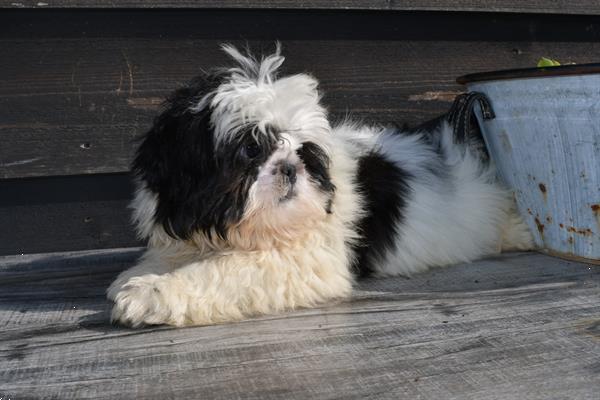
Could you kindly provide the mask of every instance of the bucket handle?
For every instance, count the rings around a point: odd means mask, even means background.
[[[477,101],[481,109],[483,120],[495,119],[495,114],[492,108],[489,100],[486,95],[480,92],[470,92],[461,94],[456,97],[446,117],[453,128],[454,137],[463,143],[471,134],[471,122],[474,118],[474,107]],[[477,136],[482,136],[479,131]]]

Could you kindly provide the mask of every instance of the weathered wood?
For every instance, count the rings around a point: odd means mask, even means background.
[[[94,174],[119,172],[113,178],[123,183],[134,146],[132,139],[147,129],[162,97],[202,69],[225,62],[217,44],[226,41],[242,44],[247,39],[253,48],[271,48],[275,39],[283,40],[288,72],[312,71],[320,80],[327,94],[324,100],[336,120],[347,113],[372,121],[416,124],[445,111],[454,95],[464,88],[454,84],[455,77],[463,73],[534,65],[539,56],[546,55],[565,61],[589,62],[599,53],[600,24],[596,17],[558,15],[436,12],[297,10],[203,9],[191,10],[3,10],[0,17],[3,56],[0,65],[0,179],[90,174],[89,184],[52,187],[41,183],[58,181],[26,181],[29,194],[18,202],[8,202],[18,185],[15,181],[3,181],[0,187],[0,254],[125,246],[137,244],[129,223],[128,190],[113,198],[82,196],[99,179]],[[115,193],[111,182],[100,185],[106,193]],[[318,7],[317,2],[298,2],[298,7]],[[584,3],[569,3],[566,13]],[[541,2],[528,2],[536,7],[545,12]],[[389,7],[400,7],[402,2],[389,2]],[[492,9],[502,2],[486,2]],[[58,202],[53,192],[65,194]],[[101,1],[86,3],[100,8]],[[266,1],[264,7],[275,5],[275,1]],[[208,2],[199,1],[198,7],[208,6]],[[336,2],[335,7],[351,4]],[[247,2],[249,8],[259,3]]]
[[[446,268],[407,279],[374,279],[361,282],[352,300],[312,310],[303,310],[226,325],[180,329],[157,327],[135,330],[108,325],[109,306],[104,299],[104,290],[118,272],[132,263],[140,251],[126,250],[2,258],[0,262],[0,394],[9,398],[88,399],[140,398],[151,399],[188,398],[300,399],[311,398],[327,399],[404,398],[437,399],[593,399],[600,390],[600,269],[535,254],[512,254],[467,265]]]
[[[130,222],[130,211],[127,206],[132,196],[132,187],[128,174],[100,175],[38,178],[15,180],[0,180],[0,255],[72,250],[95,249],[139,245]]]
[[[600,23],[596,18],[580,17],[498,15],[494,14],[297,11],[216,10],[160,11],[11,11],[0,13],[0,29],[5,57],[0,65],[0,134],[4,141],[0,149],[0,178],[118,172],[127,171],[134,145],[132,139],[147,129],[164,96],[203,69],[224,63],[225,58],[218,48],[219,43],[226,41],[243,44],[240,38],[248,39],[253,49],[270,48],[277,38],[283,41],[288,73],[309,71],[319,78],[326,95],[324,101],[336,120],[347,114],[377,122],[418,123],[445,111],[453,97],[463,89],[454,83],[454,78],[467,72],[533,66],[541,55],[548,55],[563,61],[591,62],[600,51]]]
[[[483,1],[461,0],[320,0],[299,1],[295,0],[172,0],[48,0],[42,2],[35,0],[0,0],[0,7],[13,8],[209,8],[239,8],[270,9],[274,8],[291,9],[382,10],[455,11],[500,12],[583,14],[600,14],[600,7],[597,2],[592,0],[564,1],[537,0],[524,2],[517,0],[489,0]]]

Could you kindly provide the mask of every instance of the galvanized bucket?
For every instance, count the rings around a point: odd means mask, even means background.
[[[488,98],[495,117],[484,120],[480,109],[476,109],[476,115],[491,156],[497,166],[500,176],[514,192],[518,207],[534,235],[536,244],[552,255],[600,264],[600,64],[584,65],[504,71],[468,75],[457,79],[459,83],[466,84],[469,92],[481,92]]]

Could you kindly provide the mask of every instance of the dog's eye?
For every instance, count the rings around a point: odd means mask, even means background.
[[[247,144],[244,148],[245,153],[248,158],[256,158],[261,153],[261,149],[257,143],[249,143],[251,144]]]

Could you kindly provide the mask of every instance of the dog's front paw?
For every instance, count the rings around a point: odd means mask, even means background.
[[[108,297],[115,302],[111,314],[111,321],[134,327],[145,325],[167,324],[178,325],[181,318],[177,314],[177,304],[173,304],[173,298],[169,291],[168,284],[163,276],[149,274],[130,278],[125,284],[111,285]]]

